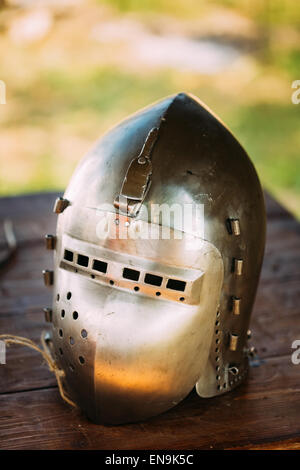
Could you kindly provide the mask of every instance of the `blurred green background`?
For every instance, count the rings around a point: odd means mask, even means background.
[[[64,189],[78,161],[102,133],[127,115],[169,94],[184,91],[195,94],[226,122],[244,146],[254,162],[264,186],[300,219],[300,106],[292,103],[292,82],[300,78],[300,5],[296,0],[232,0],[214,1],[190,0],[0,0],[0,79],[6,83],[6,105],[0,105],[1,138],[0,143],[0,196],[56,189]]]

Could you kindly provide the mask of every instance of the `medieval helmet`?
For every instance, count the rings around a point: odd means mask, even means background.
[[[265,242],[265,208],[262,190],[254,167],[244,150],[228,129],[206,106],[193,96],[181,92],[152,105],[131,116],[108,132],[82,160],[76,170],[63,197],[56,200],[54,211],[58,214],[56,236],[47,235],[47,247],[54,249],[54,271],[44,271],[46,284],[53,284],[53,307],[47,310],[47,317],[52,323],[52,340],[58,365],[65,373],[65,384],[71,397],[93,422],[117,424],[142,420],[158,414],[176,405],[195,387],[199,397],[213,397],[232,390],[246,377],[248,364],[247,333],[262,262]],[[168,217],[161,217],[162,208],[170,211]],[[176,209],[180,216],[172,215]]]

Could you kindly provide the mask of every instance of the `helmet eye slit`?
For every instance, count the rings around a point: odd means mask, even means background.
[[[89,262],[89,260],[88,256],[83,255],[79,254],[78,253],[77,260],[77,264],[81,266],[87,267]]]
[[[140,272],[136,270],[128,268],[124,268],[123,271],[123,278],[135,281],[138,281],[140,276]]]
[[[145,270],[134,269],[125,265],[114,266],[114,262],[110,268],[110,262],[95,258],[92,256],[88,256],[82,253],[75,252],[70,249],[65,248],[63,252],[63,260],[69,262],[61,265],[68,269],[69,263],[72,264],[72,268],[75,273],[86,274],[92,279],[98,281],[105,280],[102,275],[109,276],[105,279],[111,286],[115,285],[131,289],[133,288],[134,292],[141,292],[158,297],[170,297],[170,293],[168,294],[167,290],[176,291],[182,293],[186,291],[187,282],[179,279],[171,278],[167,276],[152,273]],[[142,284],[133,286],[124,284],[121,279],[136,282],[140,282]],[[178,297],[177,299],[171,296],[171,300],[186,302],[186,297]],[[154,289],[152,292],[146,286],[163,289],[158,291]],[[72,297],[69,291],[66,296],[68,300]],[[88,269],[76,269],[77,264],[78,265]]]
[[[179,291],[184,292],[186,286],[186,282],[184,281],[179,280],[175,279],[168,279],[168,281],[166,287],[169,289],[175,290]]]
[[[92,269],[100,272],[105,273],[107,272],[107,268],[108,264],[106,262],[95,259],[93,261],[93,267]]]
[[[161,276],[155,275],[154,274],[146,273],[144,280],[145,283],[148,284],[159,287],[161,286],[163,279]]]

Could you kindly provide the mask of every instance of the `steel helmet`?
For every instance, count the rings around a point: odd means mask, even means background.
[[[52,339],[58,365],[65,371],[65,384],[71,397],[93,422],[117,424],[142,420],[158,414],[176,405],[195,387],[199,397],[212,397],[232,390],[246,377],[248,364],[247,333],[262,263],[265,241],[265,210],[263,194],[255,169],[248,156],[229,130],[206,106],[193,96],[181,92],[152,105],[131,116],[108,132],[82,160],[74,173],[63,197],[57,199],[54,210],[58,215],[56,236],[47,235],[47,246],[54,249],[54,271],[44,271],[45,283],[53,286],[53,307],[46,310],[48,320],[52,321]]]

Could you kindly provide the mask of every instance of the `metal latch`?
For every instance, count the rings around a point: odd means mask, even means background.
[[[150,159],[153,148],[158,136],[158,128],[152,128],[149,132],[139,156],[131,161],[125,176],[120,193],[115,199],[114,205],[121,213],[132,217],[136,217],[146,196],[151,184],[152,164]]]

